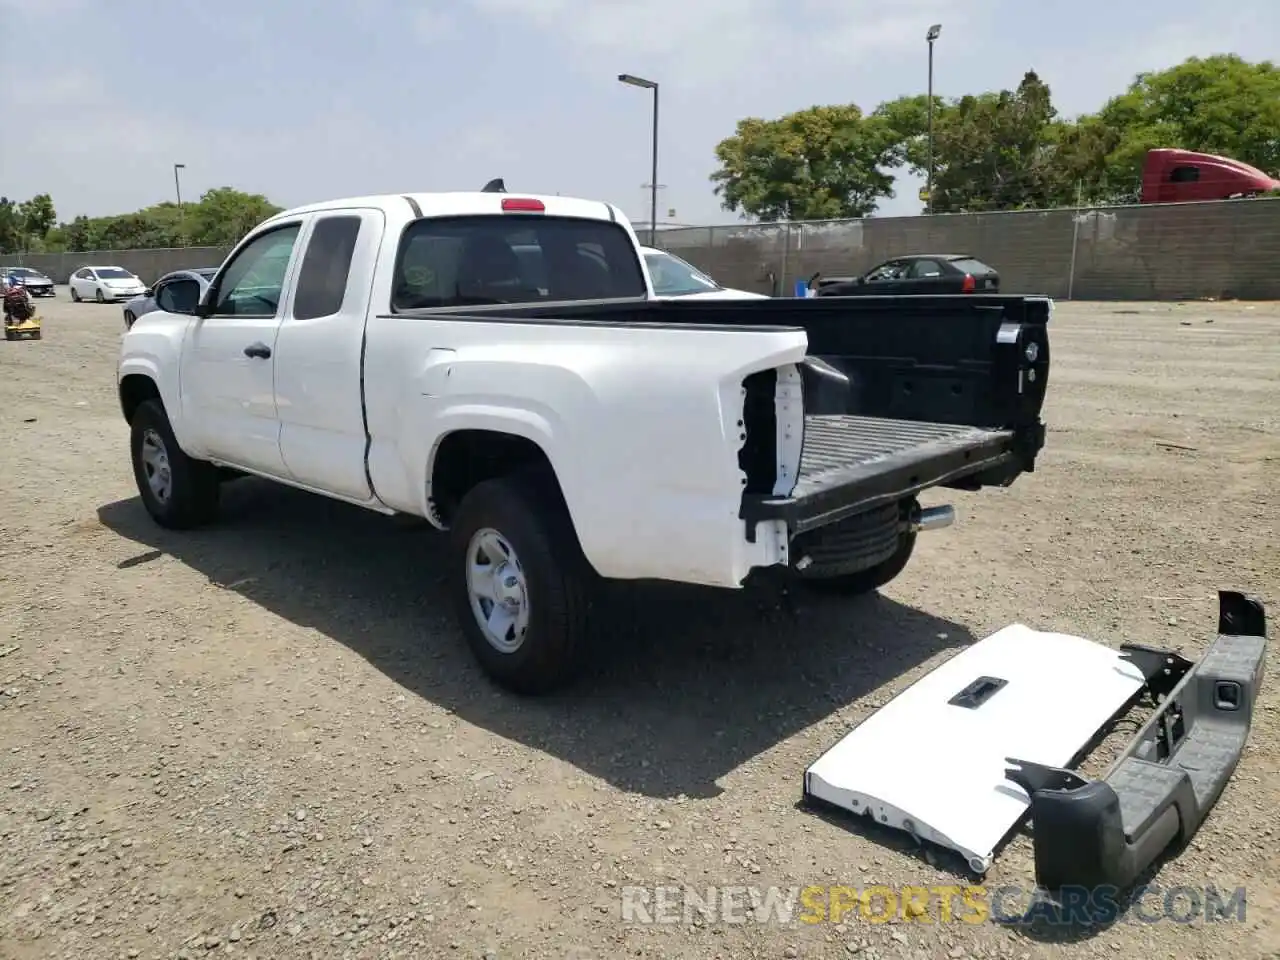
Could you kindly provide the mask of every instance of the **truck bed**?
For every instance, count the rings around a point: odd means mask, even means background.
[[[1014,459],[1014,430],[847,415],[806,415],[800,470],[796,485],[790,497],[756,497],[744,502],[744,519],[753,522],[768,519],[786,519],[794,535],[819,527],[935,486],[953,483]]]

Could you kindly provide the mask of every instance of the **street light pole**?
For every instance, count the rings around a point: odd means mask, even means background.
[[[653,96],[652,117],[652,146],[650,192],[650,246],[656,246],[656,228],[658,181],[658,145],[659,123],[659,86],[657,82],[626,74],[620,74],[617,79],[622,83],[652,91]]]
[[[175,188],[179,213],[180,236],[183,246],[186,246],[185,222],[184,211],[181,194],[179,171],[185,168],[185,164],[179,163],[174,163],[174,170]]]
[[[934,43],[940,34],[942,24],[934,24],[928,30],[926,36],[928,48],[928,100],[927,104],[928,120],[928,161],[926,195],[927,213],[932,215],[933,209],[934,144],[934,104],[933,87],[934,65]]]

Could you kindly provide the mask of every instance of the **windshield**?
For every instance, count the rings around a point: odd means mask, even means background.
[[[715,281],[682,259],[665,252],[651,252],[644,255],[651,277],[655,292],[658,296],[680,296],[719,290],[723,289]]]
[[[124,269],[116,267],[105,267],[101,268],[96,268],[95,272],[100,279],[108,279],[131,280],[135,279],[133,275]]]
[[[211,269],[202,269],[194,271],[196,273],[204,279],[211,279],[217,274],[217,268]]]
[[[7,268],[6,273],[13,276],[24,277],[42,277],[40,273],[30,268],[20,267]]]
[[[396,310],[437,307],[645,297],[644,279],[630,235],[616,223],[579,218],[504,215],[424,218],[409,225],[402,238],[393,279],[392,308]]]

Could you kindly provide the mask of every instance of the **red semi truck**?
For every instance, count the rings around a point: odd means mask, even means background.
[[[1245,163],[1224,157],[1178,149],[1162,148],[1149,150],[1144,161],[1140,199],[1142,204],[1219,200],[1260,195],[1280,188],[1280,181]]]

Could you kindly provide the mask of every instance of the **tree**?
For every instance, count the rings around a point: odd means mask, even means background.
[[[42,241],[57,222],[57,218],[53,202],[49,194],[42,193],[19,205],[16,212],[26,236]]]
[[[893,195],[892,168],[904,162],[901,138],[884,117],[865,117],[857,105],[817,106],[770,121],[751,117],[738,122],[735,134],[721,142],[715,150],[719,166],[710,178],[725,209],[769,221],[863,217],[873,212],[879,200]]]
[[[181,211],[175,203],[167,201],[127,214],[93,218],[78,216],[72,221],[47,230],[44,247],[50,251],[66,250],[79,252],[103,249],[140,249],[174,247],[184,244],[203,246],[229,246],[238,240],[255,225],[281,210],[261,195],[244,193],[229,187],[221,187],[206,192],[198,202],[185,204]],[[3,210],[0,208],[0,242],[3,241]],[[50,200],[49,212],[52,216],[52,204]]]
[[[1135,193],[1146,151],[1154,148],[1169,147],[1228,156],[1273,174],[1280,168],[1280,69],[1270,62],[1250,63],[1231,53],[1202,59],[1194,57],[1163,71],[1139,75],[1124,93],[1108,101],[1098,113],[1095,121],[1105,128],[1112,144],[1108,151],[1102,174],[1115,192]]]
[[[192,244],[208,246],[226,246],[236,242],[258,223],[279,212],[281,208],[273,204],[264,195],[243,193],[230,187],[222,187],[208,190],[201,198],[200,202],[187,210],[186,221]]]
[[[0,196],[0,252],[9,253],[20,251],[23,243],[23,228],[14,202],[7,197]]]
[[[934,212],[964,212],[1050,206],[1061,188],[1060,175],[1055,168],[1051,129],[1056,116],[1049,88],[1034,71],[1027,71],[1017,89],[964,97],[935,115],[935,168],[932,204]]]

